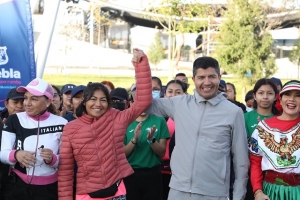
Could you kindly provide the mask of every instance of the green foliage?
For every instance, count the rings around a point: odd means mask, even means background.
[[[271,48],[273,40],[267,29],[265,27],[267,19],[260,0],[255,0],[250,1],[244,0],[233,0],[229,7],[229,8],[225,15],[227,19],[222,24],[220,28],[220,34],[217,40],[219,44],[216,49],[215,53],[221,67],[224,68],[227,73],[232,73],[247,83],[252,84],[259,79],[263,77],[268,77],[274,74],[276,70],[275,62],[275,58],[270,55],[272,55]]]
[[[150,9],[157,13],[164,15],[164,18],[159,20],[163,23],[164,22],[168,23],[168,17],[172,17],[171,24],[171,30],[173,34],[174,35],[178,33],[199,32],[200,28],[203,27],[207,26],[207,20],[197,21],[187,21],[182,18],[191,18],[199,17],[197,18],[203,17],[207,18],[212,13],[212,9],[208,5],[196,3],[188,3],[187,4],[185,0],[162,0],[161,5],[157,8],[152,8]],[[166,27],[164,28],[167,30],[170,28]]]
[[[300,63],[300,38],[296,41],[295,46],[295,48],[290,52],[289,56],[289,60],[295,64],[297,64],[299,67]]]
[[[149,50],[147,54],[148,56],[149,62],[155,65],[159,63],[163,58],[163,46],[160,38],[160,34],[161,33],[157,32],[154,39],[154,42],[150,45]]]

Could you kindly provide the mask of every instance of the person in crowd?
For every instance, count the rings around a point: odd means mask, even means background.
[[[211,57],[202,57],[196,59],[193,64],[193,79],[195,86],[194,95],[183,95],[178,97],[170,98],[153,99],[153,103],[145,112],[174,119],[176,126],[176,144],[172,153],[171,163],[172,175],[170,185],[169,200],[195,199],[213,199],[224,200],[228,198],[229,194],[230,170],[230,163],[232,157],[235,175],[233,199],[243,199],[246,192],[246,186],[248,178],[247,174],[249,165],[246,134],[242,110],[227,100],[223,93],[218,91],[221,76],[218,61]]]
[[[109,93],[114,89],[115,89],[115,87],[113,83],[109,81],[103,81],[101,82],[104,86],[105,85],[106,88],[108,89]]]
[[[121,111],[122,111],[128,108],[129,106],[129,95],[126,89],[124,88],[115,88],[110,92],[110,96],[112,103],[112,107]]]
[[[251,90],[247,92],[245,96],[246,110],[248,112],[252,111],[253,109],[254,99],[253,94],[253,90]]]
[[[234,84],[230,83],[226,83],[226,91],[228,100],[230,101],[242,109],[244,113],[248,112],[246,110],[246,106],[242,103],[238,101],[236,101],[236,89]]]
[[[55,106],[58,111],[62,111],[62,98],[60,89],[56,86],[55,85],[51,85],[53,89],[54,93],[53,100],[52,102],[54,106]]]
[[[175,80],[179,80],[185,84],[186,84],[186,89],[187,91],[190,85],[188,82],[188,76],[187,78],[186,74],[182,73],[177,73],[175,76]]]
[[[71,97],[71,93],[73,88],[76,87],[74,84],[67,84],[63,86],[61,91],[62,95],[63,105],[62,104],[63,108],[64,111],[66,111],[62,113],[62,117],[63,116],[69,112],[72,112],[73,108],[72,107],[71,101],[70,103]]]
[[[56,109],[52,103],[54,93],[52,86],[42,79],[36,78],[30,82],[27,86],[18,87],[16,91],[24,93],[24,104],[25,112],[17,113],[9,116],[3,127],[1,146],[1,162],[11,165],[11,169],[14,176],[13,184],[5,189],[4,199],[15,200],[30,200],[34,199],[53,200],[58,200],[57,181],[57,170],[59,159],[59,152],[61,141],[62,130],[67,121],[61,117],[50,113]]]
[[[7,95],[6,101],[4,103],[6,108],[0,113],[1,118],[0,121],[0,141],[2,134],[3,122],[5,123],[9,115],[25,111],[24,110],[23,102],[24,100],[24,93],[18,92],[17,93],[16,88],[12,88]],[[9,179],[9,175],[8,177],[9,171],[9,165],[0,163],[0,174],[1,172],[0,181],[0,189],[1,187],[0,195],[0,199],[4,199],[2,192],[7,186]],[[1,145],[1,140],[0,142]]]
[[[135,97],[135,101],[130,108],[121,111],[112,108],[108,89],[102,83],[89,83],[83,94],[83,100],[76,110],[77,119],[70,122],[64,128],[62,139],[62,146],[60,152],[60,159],[58,185],[59,187],[58,195],[60,200],[73,200],[73,183],[74,165],[76,161],[78,167],[76,189],[76,200],[106,199],[113,200],[126,200],[126,190],[122,179],[134,173],[128,162],[124,150],[124,139],[128,125],[134,121],[152,102],[151,87],[151,76],[150,67],[146,55],[140,50],[135,49],[132,61],[136,72],[136,85],[137,89]]]
[[[152,79],[152,95],[153,99],[159,98],[161,97],[162,89],[162,82],[160,78],[153,76]]]
[[[254,194],[255,200],[281,200],[285,199],[292,200],[299,200],[300,184],[300,170],[299,166],[300,150],[300,141],[299,143],[300,133],[300,82],[296,80],[293,80],[286,83],[280,92],[280,98],[283,111],[281,115],[266,119],[259,122],[251,137],[251,142],[249,147],[250,155],[250,176]]]
[[[175,145],[175,125],[174,120],[168,117],[166,120],[171,139],[167,140],[166,147],[166,152],[162,159],[163,162],[161,166],[162,177],[163,191],[163,195],[162,200],[167,200],[169,191],[170,190],[169,185],[169,184],[171,177],[170,158]],[[179,80],[172,80],[167,83],[164,97],[167,98],[178,96],[180,96],[186,94],[186,87],[184,83]]]
[[[142,113],[137,119],[128,126],[124,142],[124,149],[129,163],[135,172],[135,173],[125,178],[124,181],[127,193],[126,200],[135,200],[137,199],[144,200],[162,199],[162,180],[160,166],[162,162],[161,158],[165,154],[167,141],[170,137],[166,123],[164,118],[146,114],[147,113]],[[153,98],[157,98],[156,91],[161,91],[161,81],[156,77],[152,77],[152,90]],[[133,95],[133,101],[135,90],[131,91]]]
[[[218,90],[222,92],[225,92],[225,94],[227,90],[226,83],[224,80],[220,80],[220,82]]]
[[[20,92],[17,91],[16,88],[12,88],[7,95],[7,97],[4,103],[5,107],[5,109],[1,111],[0,115],[1,119],[1,120],[5,122],[5,121],[8,117],[8,116],[16,113],[23,112],[24,110],[23,102],[24,100],[24,93]]]
[[[261,120],[272,117],[277,114],[279,113],[276,108],[275,106],[276,96],[278,92],[277,91],[276,85],[270,79],[262,78],[257,81],[254,86],[253,91],[254,102],[253,103],[253,110],[244,114],[244,116],[246,131],[249,144],[250,142],[250,138],[257,125]],[[249,179],[247,187],[247,192],[245,200],[253,200],[254,198],[250,181]]]
[[[279,92],[281,91],[282,87],[282,83],[280,79],[278,78],[272,77],[271,79],[276,85],[278,92],[278,93],[276,97],[276,101],[275,105],[277,109],[281,114],[283,110],[282,111],[282,107],[280,101],[280,97]]]
[[[87,86],[81,85],[80,85],[73,88],[71,93],[71,97],[70,101],[73,109],[73,111],[68,113],[62,117],[64,118],[69,122],[75,120],[77,118],[76,113],[76,109],[81,102],[82,102],[83,98],[83,92],[86,87]]]

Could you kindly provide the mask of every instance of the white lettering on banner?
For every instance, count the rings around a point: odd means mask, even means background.
[[[5,46],[0,46],[0,65],[4,65],[7,64],[9,59],[6,51],[7,49],[7,47]]]
[[[0,72],[0,78],[15,78],[20,79],[21,77],[21,73],[19,71],[15,71],[11,68],[10,67],[9,71],[4,68],[2,68]]]

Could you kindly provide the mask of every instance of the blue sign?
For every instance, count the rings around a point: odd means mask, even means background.
[[[4,109],[4,102],[10,89],[18,86],[27,85],[30,81],[36,77],[36,69],[34,57],[34,42],[32,22],[30,4],[30,0],[0,0],[0,73],[0,110]]]

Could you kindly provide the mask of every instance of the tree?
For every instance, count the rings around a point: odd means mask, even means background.
[[[157,32],[154,39],[154,42],[150,45],[149,50],[147,54],[149,59],[149,62],[155,65],[157,65],[163,58],[163,46],[160,38],[160,34],[161,33]]]
[[[294,49],[290,52],[289,56],[289,60],[298,66],[298,80],[299,78],[300,58],[300,38],[296,41]]]
[[[169,34],[169,40],[168,47],[169,49],[168,58],[170,62],[169,80],[173,79],[174,74],[174,66],[173,64],[176,56],[176,59],[175,65],[178,69],[178,64],[180,57],[180,50],[184,43],[183,33],[199,32],[201,28],[206,27],[208,23],[209,17],[211,13],[211,9],[208,5],[196,3],[188,3],[184,0],[162,0],[160,6],[150,8],[152,12],[163,15],[165,17],[156,17],[155,20],[158,20],[160,23]],[[175,37],[179,35],[181,38],[180,42],[175,42]],[[203,20],[191,20],[194,18],[199,18],[203,16]]]
[[[275,63],[275,59],[271,50],[273,40],[269,32],[272,27],[270,23],[267,23],[267,18],[263,3],[259,0],[233,0],[231,4],[228,5],[228,10],[225,14],[226,20],[221,25],[219,35],[217,39],[219,44],[216,49],[215,53],[221,67],[223,67],[227,73],[232,73],[247,83],[251,85],[260,78],[264,77],[268,77],[275,73],[276,69]]]

